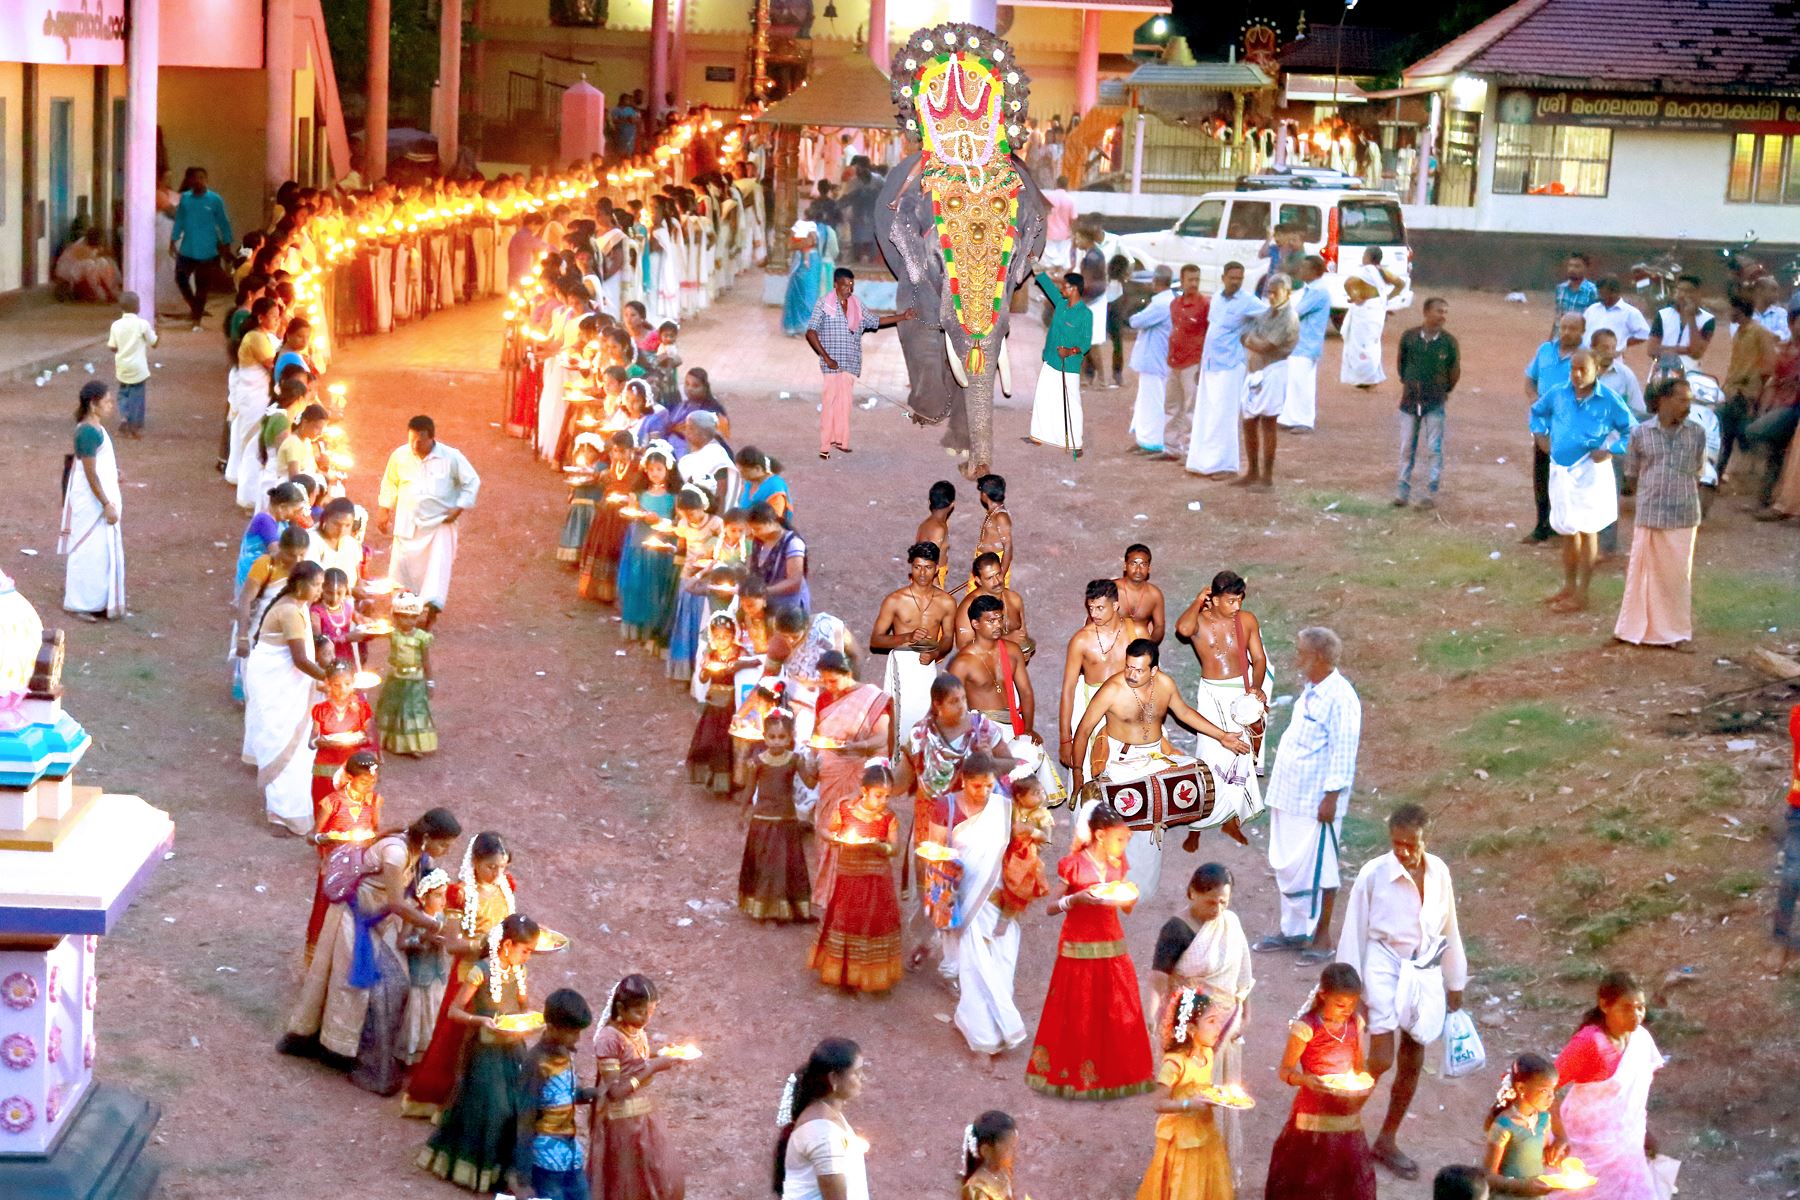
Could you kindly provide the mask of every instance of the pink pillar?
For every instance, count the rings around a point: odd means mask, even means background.
[[[155,207],[159,44],[159,0],[131,0],[127,52],[127,123],[123,245],[123,272],[125,288],[138,294],[141,317],[155,322],[157,248]]]
[[[650,68],[649,91],[647,110],[659,124],[666,115],[664,96],[668,90],[669,70],[670,0],[652,0],[652,20],[650,38]]]
[[[1076,75],[1077,111],[1085,115],[1097,102],[1098,90],[1098,67],[1101,15],[1098,11],[1090,9],[1083,13],[1082,36]]]
[[[387,167],[387,150],[390,54],[390,0],[368,0],[368,32],[367,99],[363,172],[365,184],[371,187],[385,175]]]
[[[870,0],[870,10],[868,30],[868,50],[870,58],[883,73],[889,73],[891,60],[886,0]]]
[[[440,163],[446,171],[454,164],[459,146],[459,124],[460,108],[463,7],[462,0],[441,0],[438,80],[439,86],[439,110],[435,129],[438,145]]]
[[[264,64],[266,79],[267,109],[265,155],[265,184],[269,196],[292,175],[294,114],[293,110],[294,20],[292,0],[268,0],[266,11]]]
[[[676,112],[684,110],[687,105],[687,41],[688,7],[687,0],[672,0],[674,7],[672,15],[672,40],[669,90],[673,92]]]
[[[561,103],[558,166],[564,166],[577,160],[585,161],[591,156],[605,154],[604,124],[606,103],[603,94],[591,85],[584,77],[564,91]]]

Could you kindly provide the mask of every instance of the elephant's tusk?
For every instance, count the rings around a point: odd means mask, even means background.
[[[999,383],[1002,394],[1009,397],[1012,395],[1012,390],[1009,363],[1005,347],[1005,339],[1003,335],[995,349],[995,360]]]
[[[947,358],[953,376],[960,387],[967,388],[969,384],[969,379],[966,371],[947,330],[944,335]]]

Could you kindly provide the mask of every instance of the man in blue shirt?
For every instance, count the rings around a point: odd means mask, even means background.
[[[1295,292],[1293,300],[1299,322],[1299,339],[1287,363],[1287,396],[1277,423],[1285,430],[1311,432],[1316,420],[1317,369],[1329,325],[1331,306],[1330,296],[1321,281],[1326,272],[1326,263],[1318,256],[1308,256],[1301,261],[1298,278],[1305,285]]]
[[[1139,379],[1130,430],[1136,450],[1148,453],[1163,452],[1166,420],[1164,403],[1168,373],[1169,341],[1172,328],[1171,307],[1175,294],[1171,289],[1173,273],[1168,265],[1160,265],[1152,274],[1152,295],[1143,308],[1128,318],[1128,325],[1137,332],[1128,364]]]
[[[1588,256],[1582,252],[1576,252],[1569,255],[1565,262],[1566,279],[1555,287],[1553,298],[1554,307],[1552,333],[1553,338],[1561,318],[1568,313],[1584,314],[1589,306],[1599,300],[1598,290],[1594,282],[1586,277],[1590,264]]]
[[[1268,306],[1243,288],[1244,268],[1240,262],[1227,262],[1221,274],[1221,289],[1212,300],[1202,359],[1192,438],[1184,468],[1191,473],[1215,477],[1237,477],[1241,465],[1239,420],[1247,372],[1247,351],[1241,339],[1251,320]]]
[[[220,256],[231,248],[233,235],[222,199],[208,189],[208,176],[203,168],[189,168],[184,181],[185,186],[176,209],[170,243],[171,254],[176,258],[175,275],[179,291],[190,307],[191,318],[197,332],[204,317],[213,272],[218,268]]]
[[[1555,336],[1538,348],[1525,371],[1525,394],[1528,402],[1535,404],[1538,399],[1555,388],[1568,383],[1573,355],[1581,347],[1585,332],[1585,321],[1579,312],[1569,312],[1559,318]],[[1537,524],[1520,540],[1524,544],[1539,544],[1556,536],[1550,524],[1550,504],[1548,488],[1551,460],[1544,449],[1534,447],[1533,480]]]
[[[1622,453],[1634,422],[1623,398],[1597,384],[1598,368],[1591,351],[1579,348],[1571,357],[1568,382],[1546,391],[1531,405],[1529,426],[1537,447],[1549,456],[1550,523],[1556,532],[1565,535],[1563,558],[1565,575],[1563,588],[1545,601],[1556,612],[1570,612],[1586,610],[1592,573],[1598,554],[1598,534],[1618,518],[1618,494],[1614,458]]]

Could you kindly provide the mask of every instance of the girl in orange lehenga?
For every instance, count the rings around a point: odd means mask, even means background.
[[[314,828],[308,839],[318,848],[320,863],[311,912],[307,926],[304,961],[310,965],[328,907],[322,892],[325,863],[331,852],[351,840],[372,841],[381,829],[381,797],[377,791],[379,767],[377,755],[366,749],[352,753],[332,781],[334,788],[314,804]]]
[[[893,787],[892,771],[884,760],[872,760],[863,772],[861,793],[856,799],[839,803],[826,828],[836,850],[835,881],[821,915],[820,934],[809,955],[808,967],[818,972],[823,983],[855,991],[884,992],[895,986],[904,974],[901,951],[901,918],[891,862],[899,848],[898,823],[887,802]]]
[[[594,1037],[597,1100],[591,1121],[588,1168],[593,1200],[684,1200],[685,1186],[679,1159],[670,1152],[646,1091],[657,1075],[687,1060],[651,1053],[645,1029],[659,998],[654,983],[642,974],[631,974],[618,981],[604,1010],[602,1026]]]
[[[1211,1107],[1195,1097],[1212,1082],[1212,1055],[1198,1043],[1199,1013],[1204,997],[1192,989],[1180,987],[1170,999],[1162,1024],[1163,1060],[1155,1078],[1161,1093],[1157,1102],[1156,1145],[1150,1164],[1137,1193],[1137,1200],[1231,1200],[1235,1193],[1226,1140],[1218,1127]]]
[[[434,1118],[448,1102],[456,1081],[459,1062],[473,1026],[450,1019],[449,1008],[469,972],[487,953],[487,933],[516,911],[515,884],[509,873],[510,855],[499,833],[483,832],[469,841],[457,880],[449,886],[445,928],[461,935],[447,940],[444,947],[455,957],[452,973],[427,1051],[408,1075],[401,1106],[404,1116]]]
[[[812,745],[818,751],[819,769],[818,800],[813,814],[818,851],[813,897],[814,911],[825,912],[835,877],[836,850],[829,838],[829,824],[840,806],[857,798],[867,758],[888,752],[891,699],[879,687],[857,683],[848,657],[834,649],[819,656],[817,668],[820,680]]]

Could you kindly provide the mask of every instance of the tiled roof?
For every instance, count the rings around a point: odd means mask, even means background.
[[[1190,65],[1176,65],[1160,63],[1147,63],[1133,71],[1125,80],[1127,87],[1182,87],[1217,90],[1254,90],[1271,86],[1270,77],[1254,64],[1245,62],[1203,62]]]
[[[1393,68],[1395,53],[1407,36],[1389,28],[1342,26],[1342,65],[1337,62],[1340,26],[1317,24],[1310,27],[1305,37],[1288,43],[1278,52],[1279,64],[1284,71],[1321,72],[1329,73],[1338,68],[1347,75],[1379,75]]]
[[[1462,72],[1497,77],[1513,83],[1592,87],[1604,90],[1650,90],[1691,93],[1718,92],[1800,94],[1800,0],[1651,0],[1622,8],[1613,0],[1522,0],[1407,69],[1406,80]]]

